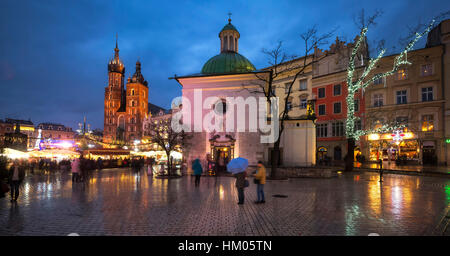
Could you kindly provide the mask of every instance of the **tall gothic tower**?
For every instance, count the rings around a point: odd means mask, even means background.
[[[126,92],[126,104],[127,108],[126,110],[128,118],[126,121],[126,128],[125,136],[127,141],[132,141],[141,139],[143,135],[143,121],[148,115],[148,84],[145,80],[141,72],[141,64],[138,60],[136,63],[136,70],[132,77],[128,77]]]
[[[124,78],[125,68],[122,62],[119,58],[119,50],[116,37],[116,46],[114,50],[115,52],[113,58],[109,61],[108,66],[108,85],[105,89],[104,112],[104,141],[109,143],[115,141],[121,133],[120,128],[118,125],[118,121],[117,111],[120,111],[120,109],[125,107],[125,95]]]

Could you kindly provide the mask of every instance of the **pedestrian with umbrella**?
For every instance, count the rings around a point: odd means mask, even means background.
[[[244,204],[244,199],[245,197],[244,192],[244,188],[249,186],[248,180],[246,178],[246,170],[248,166],[248,160],[244,158],[239,157],[230,161],[227,165],[227,171],[233,174],[236,179],[236,185],[235,183],[238,193],[238,203],[239,205]]]
[[[194,170],[195,182],[195,187],[198,187],[200,183],[200,178],[202,174],[203,171],[199,158],[196,158],[193,163],[192,166],[193,172]]]

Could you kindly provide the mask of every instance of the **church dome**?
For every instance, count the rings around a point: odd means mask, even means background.
[[[235,31],[239,33],[235,26],[231,24],[231,22],[228,23],[228,25],[227,23],[219,33],[219,36],[221,32],[229,30]]]
[[[219,33],[219,37],[221,42],[220,47],[220,54],[213,57],[208,60],[204,65],[202,69],[201,73],[206,74],[213,74],[236,73],[245,73],[250,72],[256,70],[253,64],[245,57],[238,53],[239,39],[240,35],[235,26],[231,24],[231,17],[228,22]]]
[[[222,52],[222,53],[213,57],[206,62],[203,67],[201,73],[206,74],[212,74],[233,73],[243,73],[250,72],[256,70],[253,64],[246,58],[240,54],[236,52]]]

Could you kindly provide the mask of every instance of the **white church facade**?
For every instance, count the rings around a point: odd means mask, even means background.
[[[248,159],[251,166],[262,160],[266,165],[269,163],[274,140],[278,137],[278,123],[270,111],[270,107],[263,93],[264,83],[260,78],[269,75],[267,70],[257,70],[249,60],[238,53],[240,34],[230,21],[219,33],[220,43],[220,54],[213,57],[205,63],[200,73],[190,75],[173,77],[182,85],[182,122],[186,130],[190,135],[189,141],[185,146],[183,153],[189,169],[191,161],[196,158],[204,160],[208,157],[215,162],[219,159],[225,163],[236,157],[242,157]],[[292,118],[286,120],[280,143],[281,154],[280,165],[294,167],[315,165],[316,131],[314,121],[303,118]],[[272,102],[279,107],[279,99]]]

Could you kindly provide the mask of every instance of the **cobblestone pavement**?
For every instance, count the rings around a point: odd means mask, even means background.
[[[450,167],[448,166],[434,166],[412,165],[403,165],[397,166],[394,161],[389,162],[387,161],[383,161],[383,169],[386,170],[401,171],[417,173],[435,173],[450,174]],[[360,168],[374,169],[378,170],[379,168],[379,164],[377,163],[365,163],[363,164],[359,163],[355,163],[355,167]]]
[[[28,176],[24,182],[20,197],[16,204],[10,202],[8,197],[0,199],[0,235],[66,235],[73,232],[83,235],[293,235],[367,235],[372,232],[382,235],[432,235],[450,202],[450,180],[438,177],[419,177],[389,174],[385,176],[385,180],[381,186],[377,175],[372,173],[343,174],[336,178],[324,179],[303,178],[286,181],[268,181],[265,186],[266,196],[266,204],[252,204],[256,197],[255,184],[246,189],[246,204],[237,206],[237,194],[232,177],[202,177],[200,188],[195,188],[193,179],[189,177],[169,180],[149,178],[145,174],[137,175],[126,169],[112,169],[94,172],[87,184],[79,183],[72,184],[70,174],[66,173]],[[287,198],[273,197],[276,193],[288,196]]]

